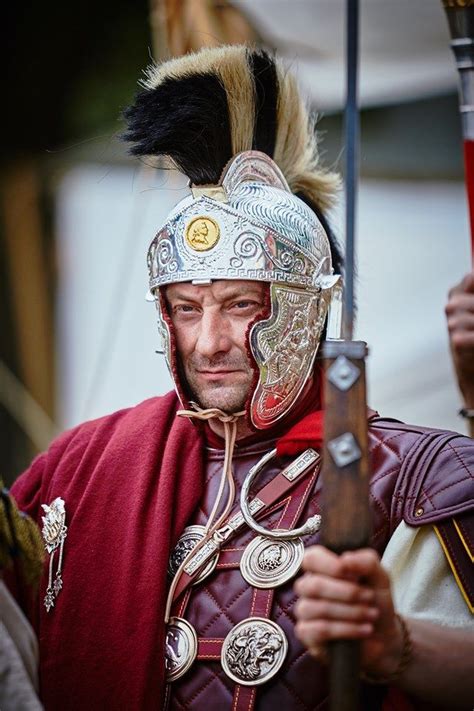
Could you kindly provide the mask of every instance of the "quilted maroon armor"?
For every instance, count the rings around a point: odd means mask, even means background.
[[[392,534],[403,518],[411,525],[431,523],[456,514],[464,513],[473,506],[474,472],[474,448],[471,440],[454,433],[446,433],[401,424],[395,421],[376,418],[370,422],[369,436],[372,467],[371,498],[373,517],[372,545],[382,554]],[[269,617],[281,626],[288,640],[289,648],[284,664],[276,676],[256,689],[255,707],[261,711],[304,709],[322,709],[326,707],[327,690],[325,669],[308,654],[293,633],[295,596],[292,581],[276,589]],[[242,550],[256,535],[246,527],[223,550],[218,568],[211,576],[194,588],[184,616],[194,627],[199,638],[214,639],[224,638],[237,623],[249,616],[254,589],[242,578],[238,565]],[[232,709],[235,683],[227,677],[217,660],[198,659],[187,673],[171,685],[168,705],[175,711],[186,709]],[[191,523],[205,524],[214,501],[222,469],[223,451],[208,449],[205,495]],[[267,442],[236,450],[233,463],[238,492],[248,471],[275,443]],[[318,477],[299,520],[319,512],[320,477]],[[272,461],[258,479],[257,488],[261,487],[289,462],[281,459]],[[282,510],[276,510],[264,519],[266,527],[277,527]],[[374,689],[370,708],[379,708],[384,689]],[[305,539],[305,546],[318,542],[319,533]]]

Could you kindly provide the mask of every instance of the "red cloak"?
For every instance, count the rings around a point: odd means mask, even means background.
[[[164,614],[166,595],[166,572],[169,552],[190,518],[202,491],[204,449],[199,429],[186,419],[175,417],[179,405],[175,393],[149,400],[135,407],[82,425],[60,436],[45,454],[40,455],[14,485],[12,491],[20,507],[41,524],[42,504],[50,504],[57,496],[65,500],[67,533],[64,549],[63,584],[54,608],[47,613],[43,603],[47,580],[45,575],[41,585],[35,620],[40,643],[40,680],[42,700],[48,711],[81,709],[129,711],[160,708],[164,679]]]

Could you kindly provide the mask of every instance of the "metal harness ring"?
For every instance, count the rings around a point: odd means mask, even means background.
[[[268,462],[276,456],[277,452],[276,447],[264,455],[249,471],[245,479],[241,490],[240,501],[241,512],[245,521],[249,527],[259,534],[273,540],[283,540],[294,539],[299,537],[316,533],[319,529],[321,525],[321,515],[315,515],[309,518],[300,528],[272,530],[268,529],[256,522],[251,513],[249,502],[250,489],[253,482],[257,475]]]

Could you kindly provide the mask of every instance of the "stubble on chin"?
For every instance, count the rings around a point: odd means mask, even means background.
[[[198,403],[202,408],[217,408],[230,414],[244,410],[253,380],[253,370],[244,353],[239,356],[210,359],[198,357],[194,354],[187,361],[183,368],[184,373],[191,395],[191,399]],[[226,368],[239,370],[238,382],[204,381],[200,378],[199,370]]]
[[[193,378],[188,376],[187,380],[193,398],[202,408],[217,408],[229,414],[243,410],[245,406],[249,392],[251,383],[251,377],[247,383],[240,383],[237,385],[225,385],[219,384],[203,386],[195,382]]]
[[[245,406],[250,390],[253,379],[253,373],[249,366],[246,370],[245,376],[241,378],[238,383],[225,384],[220,382],[209,382],[204,384],[199,380],[199,376],[193,369],[188,366],[184,370],[185,377],[191,394],[191,399],[198,403],[202,408],[217,408],[227,413],[231,414],[243,410]]]

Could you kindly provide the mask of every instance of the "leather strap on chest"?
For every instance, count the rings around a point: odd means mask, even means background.
[[[277,525],[277,528],[293,528],[297,524],[303,510],[313,489],[318,473],[316,470],[307,482],[303,481],[298,487],[290,498]],[[269,618],[271,613],[274,595],[274,588],[266,589],[254,588],[250,616]],[[257,687],[252,687],[236,685],[234,692],[232,711],[252,711],[255,703],[257,691]]]
[[[237,531],[245,525],[242,514],[236,513],[228,519],[227,524],[213,527],[202,540],[198,542],[191,554],[183,563],[179,569],[171,585],[165,618],[168,620],[171,607],[192,584],[207,561],[220,550],[224,542],[233,537]],[[299,490],[303,478],[320,459],[319,455],[313,450],[309,449],[283,470],[258,492],[257,496],[251,501],[250,508],[255,504],[255,511],[259,514],[266,513],[271,506],[280,501],[297,486]],[[200,556],[199,564],[192,567]]]

